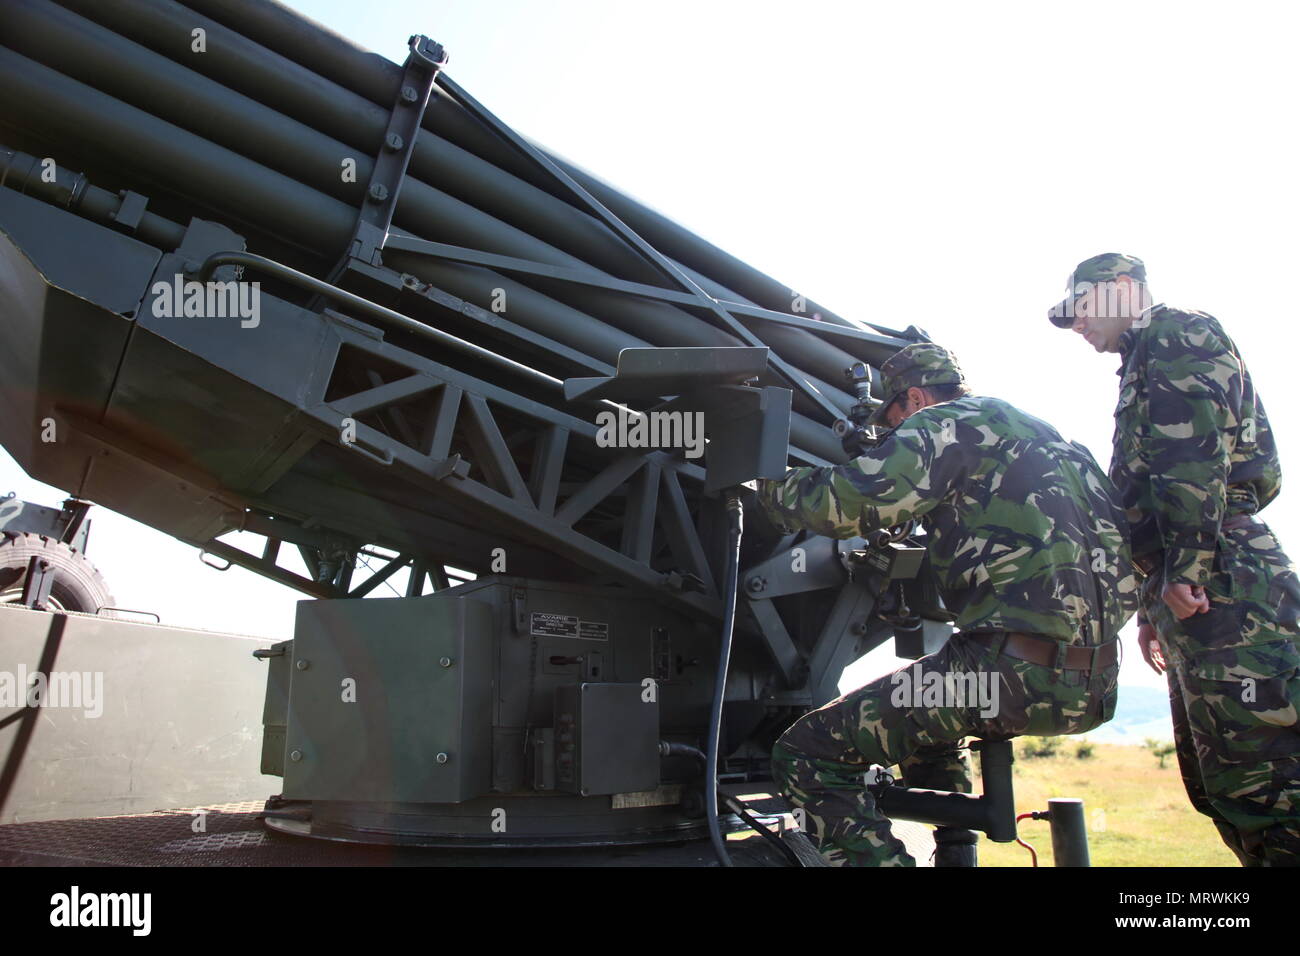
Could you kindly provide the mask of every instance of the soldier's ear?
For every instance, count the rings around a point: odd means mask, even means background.
[[[907,395],[907,400],[909,404],[917,409],[924,408],[933,403],[929,391],[922,387],[913,386],[908,388]]]

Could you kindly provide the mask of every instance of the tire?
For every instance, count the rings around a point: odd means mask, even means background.
[[[54,578],[50,593],[50,609],[96,614],[101,607],[113,607],[115,602],[101,574],[84,555],[61,542],[42,535],[6,532],[0,535],[0,603],[20,603],[31,557],[38,557],[48,562]]]

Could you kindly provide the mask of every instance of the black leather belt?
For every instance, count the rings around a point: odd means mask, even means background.
[[[990,647],[1002,643],[998,650],[1002,655],[1049,667],[1055,667],[1062,642],[1052,638],[1019,632],[1005,632],[993,631],[962,635]],[[1066,646],[1064,669],[1084,671],[1108,667],[1119,659],[1119,642],[1117,638],[1095,647]]]

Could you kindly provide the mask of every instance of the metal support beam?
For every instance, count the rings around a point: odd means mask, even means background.
[[[746,603],[750,612],[758,626],[760,635],[773,661],[778,668],[786,689],[799,688],[807,672],[804,660],[771,601],[748,599]]]
[[[345,596],[334,588],[326,584],[320,584],[277,566],[274,562],[251,555],[232,545],[213,538],[203,546],[203,551],[225,559],[229,562],[317,598],[335,598]],[[307,561],[309,569],[313,562]],[[308,560],[305,553],[304,560]]]
[[[815,707],[838,697],[838,683],[844,668],[852,661],[861,638],[868,633],[867,623],[874,612],[876,602],[872,593],[862,584],[851,582],[841,588],[810,655],[808,680]]]
[[[34,556],[29,560],[20,603],[24,606],[40,610],[47,610],[50,593],[55,577],[50,571],[50,564],[38,556]]]
[[[407,58],[380,152],[376,157],[355,231],[347,253],[331,275],[331,281],[337,280],[352,259],[379,266],[379,255],[387,238],[393,215],[436,76],[447,60],[442,46],[419,34],[409,39],[410,52]]]
[[[386,562],[383,567],[374,571],[370,577],[346,594],[350,598],[358,598],[363,597],[389,578],[399,569],[408,565],[411,561],[411,556],[407,554],[399,554]]]
[[[399,234],[389,236],[384,246],[385,250],[407,252],[460,263],[483,266],[498,272],[538,276],[629,294],[680,306],[697,307],[702,304],[698,295],[643,283],[623,280],[592,270],[582,270],[547,264]],[[874,333],[854,327],[800,317],[748,304],[719,299],[711,299],[719,306],[733,315],[742,315],[826,335],[899,349],[911,343],[909,339]]]

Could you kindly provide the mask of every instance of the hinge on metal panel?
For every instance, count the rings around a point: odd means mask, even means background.
[[[511,594],[514,629],[517,634],[528,634],[526,615],[526,590],[522,588],[513,588]]]

